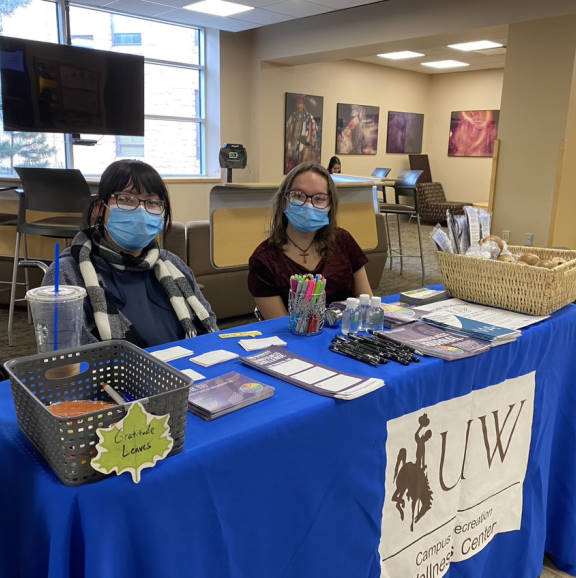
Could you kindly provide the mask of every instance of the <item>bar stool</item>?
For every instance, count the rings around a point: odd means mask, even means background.
[[[384,190],[384,201],[378,204],[380,212],[385,214],[389,261],[390,269],[392,269],[394,256],[400,257],[400,275],[403,271],[403,258],[419,258],[421,265],[421,285],[424,286],[425,282],[425,268],[422,241],[420,216],[418,210],[418,201],[416,193],[416,182],[422,171],[420,170],[408,170],[400,173],[394,186],[395,192],[395,203],[387,203]],[[402,239],[400,220],[400,215],[407,215],[410,219],[415,218],[417,226],[417,230],[419,250],[419,254],[407,254],[403,252]],[[390,235],[390,228],[388,219],[388,215],[395,215],[397,223],[398,243],[398,247],[393,247]],[[413,198],[414,204],[400,203],[400,196]]]
[[[8,319],[8,344],[12,346],[12,331],[15,303],[24,299],[16,297],[18,267],[36,266],[46,272],[47,266],[43,261],[28,259],[27,234],[53,238],[72,239],[84,224],[84,215],[90,203],[90,187],[78,169],[60,169],[16,167],[24,191],[20,199],[16,228],[16,235]],[[65,215],[52,216],[32,221],[28,220],[27,210],[51,213],[65,213]],[[22,238],[24,242],[24,259],[20,259],[20,244]],[[25,285],[28,290],[28,279],[26,274]],[[75,216],[68,216],[72,212]]]

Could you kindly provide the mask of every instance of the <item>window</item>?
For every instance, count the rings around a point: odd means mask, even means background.
[[[97,175],[111,162],[119,158],[141,158],[152,165],[164,176],[186,176],[203,174],[202,159],[202,148],[204,129],[204,119],[202,114],[204,66],[201,60],[203,36],[199,29],[181,26],[95,10],[73,5],[70,10],[70,25],[72,35],[93,35],[93,48],[144,55],[145,59],[145,135],[142,140],[121,136],[116,137],[93,135],[85,136],[99,140],[95,147],[74,147],[74,165],[87,175]]]
[[[116,139],[116,156],[119,158],[144,158],[144,139],[140,137],[117,136]]]
[[[144,55],[145,59],[145,137],[82,135],[83,138],[98,140],[97,144],[91,147],[73,146],[73,165],[87,176],[99,176],[107,165],[119,158],[140,158],[151,164],[164,176],[198,176],[205,173],[203,148],[205,140],[204,95],[204,32],[200,29],[127,16],[78,6],[71,6],[69,13],[71,44],[98,49]],[[0,129],[0,174],[16,176],[12,168],[17,165],[60,167],[67,166],[63,134],[51,133],[5,133]],[[0,33],[12,36],[52,42],[58,42],[57,3],[46,0],[15,0],[13,10],[0,9]]]
[[[0,176],[16,176],[14,166],[53,167],[58,169],[66,166],[63,134],[39,133],[3,132],[2,112],[0,108]],[[56,4],[42,0],[23,0],[20,2],[4,3],[0,10],[0,32],[7,36],[51,42],[58,42]]]
[[[120,46],[141,45],[142,41],[141,34],[139,33],[113,33],[112,38],[112,46]]]

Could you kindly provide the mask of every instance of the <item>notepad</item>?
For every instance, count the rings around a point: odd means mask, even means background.
[[[239,355],[235,353],[225,350],[220,349],[207,352],[203,354],[190,358],[190,362],[191,361],[204,367],[208,367],[214,365],[228,361],[235,358],[239,357]]]
[[[190,368],[186,368],[186,369],[179,370],[184,374],[191,378],[196,382],[207,378],[203,375]]]
[[[286,346],[288,343],[276,336],[269,337],[257,339],[242,339],[237,342],[242,347],[247,351],[253,351],[257,350],[264,349],[271,346]]]
[[[193,354],[195,351],[179,346],[174,346],[168,348],[152,352],[151,351],[151,355],[162,361],[166,362]]]

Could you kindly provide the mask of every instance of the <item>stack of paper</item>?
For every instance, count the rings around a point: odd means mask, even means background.
[[[419,353],[447,360],[456,360],[476,355],[489,350],[490,346],[487,342],[473,339],[447,331],[438,327],[418,321],[387,332],[386,336],[398,342],[413,348]]]
[[[446,311],[439,310],[421,317],[424,322],[470,338],[486,341],[493,345],[497,345],[510,342],[515,340],[521,335],[521,331],[516,329],[511,329],[496,325],[483,321],[479,321],[466,316],[453,314]]]
[[[450,297],[450,294],[445,290],[439,290],[424,288],[411,290],[400,293],[400,301],[412,305],[422,305],[439,301],[444,300]]]
[[[208,380],[200,384],[191,386],[188,399],[188,407],[190,411],[208,421],[268,398],[274,394],[275,389],[235,372],[230,373]]]
[[[415,321],[422,315],[404,303],[398,302],[394,303],[381,303],[381,308],[384,313],[384,327],[391,328],[389,327],[394,327]]]
[[[286,346],[288,343],[281,339],[277,336],[268,337],[256,339],[242,339],[237,342],[242,347],[247,351],[253,351],[267,348],[273,346]]]
[[[331,397],[348,400],[364,395],[383,386],[384,380],[376,378],[367,378],[341,372],[296,355],[280,347],[272,347],[262,352],[248,357],[241,358],[242,362],[261,371],[318,394]]]

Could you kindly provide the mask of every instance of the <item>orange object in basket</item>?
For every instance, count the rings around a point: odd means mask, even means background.
[[[81,416],[85,414],[101,410],[106,410],[115,407],[115,404],[107,402],[90,400],[73,400],[69,401],[57,402],[47,407],[48,410],[57,417],[64,417],[73,418]]]

